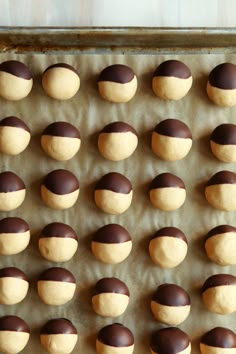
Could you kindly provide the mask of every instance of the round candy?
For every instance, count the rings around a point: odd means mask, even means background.
[[[63,63],[60,63],[49,66],[44,72],[42,78],[42,86],[47,95],[54,99],[61,100],[67,100],[71,98],[76,94],[80,87],[80,79],[79,75],[75,69],[70,65]]]
[[[117,215],[122,213],[126,211],[130,207],[132,200],[133,193],[132,186],[129,180],[123,174],[112,172],[105,175],[97,182],[95,186],[94,197],[96,205],[102,210],[107,213]]]
[[[26,190],[24,182],[14,173],[9,171],[4,172],[0,173],[0,211],[10,211],[15,209],[19,207],[23,202],[25,198]]]
[[[189,69],[183,62],[176,60],[167,60],[159,65],[155,71],[153,75],[152,82],[152,88],[155,95],[163,99],[168,100],[179,100],[185,96],[189,91],[192,85],[192,77],[191,73]]]
[[[209,354],[213,353],[215,354],[230,353],[228,354],[233,353],[236,351],[236,336],[234,332],[227,328],[221,327],[216,327],[211,330],[207,332],[202,336],[200,344],[200,348],[201,354]]]
[[[54,267],[46,270],[41,274],[37,283],[38,294],[43,302],[48,305],[62,305],[68,302],[73,298],[76,288],[76,281],[72,273],[66,269],[59,267]]]
[[[30,141],[31,136],[30,131],[27,125],[20,119],[14,116],[10,116],[5,118],[0,121],[0,152],[10,155],[17,155],[24,151],[28,145]]]
[[[41,188],[41,196],[46,205],[53,209],[63,210],[72,207],[76,202],[78,198],[79,194],[79,183],[76,177],[70,172],[64,169],[59,169],[53,171],[46,175],[43,181]]]
[[[117,224],[109,224],[104,226],[97,230],[93,237],[91,245],[92,251],[95,257],[99,260],[105,263],[112,264],[116,264],[121,262],[126,259],[129,255],[131,251],[132,247],[132,241],[129,232],[123,227]]]
[[[41,145],[45,153],[52,158],[58,161],[65,161],[70,159],[74,157],[79,150],[81,143],[79,130],[71,124],[66,122],[54,122],[48,126],[43,132],[41,138]]]
[[[236,256],[235,252],[236,244],[236,228],[232,226],[228,225],[221,225],[214,228],[208,232],[205,243],[205,250],[207,255],[210,260],[222,266],[232,265],[236,264]]]
[[[30,241],[30,233],[29,226],[23,219],[15,217],[8,217],[0,220],[0,255],[12,255],[17,254],[23,251],[28,245]]]
[[[40,341],[42,346],[48,353],[53,354],[68,354],[72,352],[77,342],[78,338],[77,330],[70,320],[63,318],[55,318],[57,319],[52,319],[47,322],[42,328],[40,334]]]
[[[205,189],[205,195],[206,199],[211,206],[217,209],[227,211],[232,211],[236,210],[236,173],[228,171],[220,171],[211,177],[207,183]]]
[[[202,288],[202,298],[204,303],[208,310],[214,313],[221,314],[223,315],[233,313],[236,309],[236,276],[229,274],[215,274],[217,275],[210,276],[205,282]]]
[[[151,353],[154,354],[190,354],[191,350],[191,343],[189,338],[187,334],[178,328],[172,327],[168,327],[170,328],[163,328],[154,332],[151,337]]]
[[[137,89],[137,78],[131,68],[125,65],[119,64],[115,64],[107,67],[103,69],[98,79],[98,90],[101,97],[108,101],[116,103],[125,103],[131,100],[135,94]]]
[[[15,354],[19,353],[24,349],[28,342],[30,335],[30,330],[28,326],[24,320],[16,316],[12,316],[8,315],[10,316],[5,316],[0,318],[0,352],[4,353]]]
[[[222,63],[214,68],[210,73],[207,83],[206,91],[209,98],[214,104],[221,106],[228,107],[233,107],[236,103],[236,65],[229,63]]]
[[[0,269],[0,304],[7,305],[12,305],[16,304],[20,302],[26,297],[28,291],[29,285],[29,284],[28,280],[26,276],[22,271],[17,268],[13,267],[6,267],[8,268],[4,268]]]
[[[162,284],[156,290],[152,297],[151,304],[151,310],[156,320],[169,325],[178,325],[184,321],[185,321],[188,316],[190,312],[191,305],[191,301],[189,296],[187,292],[181,287],[177,285],[173,284]]]
[[[7,100],[16,101],[20,100],[26,97],[30,92],[32,88],[33,84],[32,74],[27,66],[23,63],[19,61],[14,60],[11,60],[0,63],[0,96]]]
[[[191,148],[192,144],[192,135],[187,125],[184,123],[176,119],[167,119],[162,121],[157,125],[152,133],[152,137],[151,144],[153,152],[157,155],[160,159],[168,161],[175,161],[183,159],[189,152]]]
[[[76,234],[74,230],[70,226],[63,223],[55,222],[47,225],[41,232],[39,236],[39,250],[41,255],[46,259],[53,262],[65,262],[71,259],[74,255],[78,247],[78,239]]]
[[[211,330],[205,333],[202,337],[200,343],[200,348],[201,354],[210,354],[214,353],[215,354],[234,353],[236,350],[236,337],[235,333],[231,330],[227,328],[221,327],[216,327]]]
[[[233,163],[236,162],[236,125],[234,124],[221,124],[214,129],[210,136],[210,144],[211,150],[214,156],[221,161],[229,163]]]
[[[100,133],[98,139],[98,148],[102,156],[107,159],[113,161],[120,161],[125,159],[131,156],[137,147],[138,141],[137,133],[133,127],[126,123],[119,121],[106,125]]]
[[[149,192],[150,199],[153,206],[164,211],[171,211],[175,210],[179,208],[184,204],[186,196],[186,192],[184,182],[178,177],[170,173],[162,173],[154,178],[150,185]]]
[[[115,323],[104,327],[98,332],[96,342],[96,350],[98,354],[103,354],[107,353],[112,354],[132,354],[134,349],[134,338],[132,332],[126,327],[119,323]]]
[[[180,264],[185,258],[188,250],[188,245],[186,237],[182,231],[177,228],[173,227],[166,227],[161,229],[157,232],[155,234],[152,238],[149,244],[149,253],[152,260],[155,264],[163,268],[173,268]]]
[[[92,305],[93,309],[98,315],[106,317],[115,317],[119,316],[124,313],[128,305],[129,301],[129,297],[130,295],[129,290],[125,283],[120,280],[116,278],[112,277],[113,278],[103,278],[98,281],[95,286],[93,292],[92,301]]]

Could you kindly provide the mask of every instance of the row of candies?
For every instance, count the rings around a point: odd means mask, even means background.
[[[154,153],[161,159],[167,161],[177,161],[182,159],[187,156],[192,146],[192,135],[188,126],[182,121],[175,119],[165,119],[158,123],[152,133],[151,142],[151,146]],[[116,121],[106,125],[99,133],[97,143],[99,151],[103,157],[111,161],[121,161],[131,156],[137,148],[138,142],[138,135],[135,129],[127,123],[120,121]],[[49,124],[41,134],[41,146],[45,153],[53,159],[59,161],[66,161],[72,159],[80,149],[81,139],[79,130],[73,125],[67,122],[60,121]],[[20,119],[14,116],[10,116],[0,120],[0,152],[10,155],[18,155],[26,149],[30,141],[31,135],[30,130],[26,124]],[[221,161],[229,163],[236,162],[236,124],[225,123],[216,127],[210,135],[210,145],[213,155]]]
[[[162,62],[153,73],[152,82],[152,88],[155,95],[166,100],[179,100],[185,96],[189,91],[192,85],[192,75],[190,70],[183,62],[173,59]],[[133,98],[137,89],[137,78],[132,69],[126,65],[122,64],[114,64],[103,69],[98,78],[98,90],[101,97],[110,102],[116,103],[127,102]],[[80,87],[80,77],[76,69],[70,65],[65,63],[58,63],[48,67],[42,74],[42,86],[46,94],[54,99],[61,100],[67,100],[71,98],[76,94]],[[25,98],[30,92],[33,85],[33,78],[30,70],[24,63],[14,60],[10,60],[0,63],[0,96],[8,100],[16,101]],[[222,106],[234,106],[236,103],[236,66],[232,63],[222,63],[215,67],[210,73],[208,78],[206,90],[209,98],[216,104]]]
[[[78,333],[76,328],[72,322],[65,318],[54,318],[45,323],[40,332],[40,342],[45,351],[50,353],[54,353],[56,348],[60,348],[60,353],[68,354],[72,352],[76,345],[78,338]],[[119,323],[114,323],[101,328],[96,335],[96,352],[99,354],[111,352],[133,354],[135,342],[133,332],[127,327]],[[0,318],[0,350],[4,353],[18,353],[26,347],[30,337],[30,329],[26,322],[21,318],[17,316],[5,316]],[[166,353],[183,353],[191,354],[191,342],[189,336],[181,329],[174,327],[166,327],[153,332],[150,339],[149,349],[151,354]],[[200,340],[200,350],[201,354],[208,354],[212,352],[219,352],[226,350],[233,350],[236,346],[236,334],[231,330],[224,327],[215,327],[204,334]]]
[[[129,179],[123,174],[116,172],[109,172],[101,177],[96,183],[94,189],[93,194],[95,205],[105,213],[112,215],[120,215],[129,209],[132,203],[133,197],[133,187]],[[80,190],[80,183],[76,176],[68,170],[64,169],[57,169],[48,173],[42,180],[40,190],[41,197],[46,206],[55,210],[65,210],[74,206],[79,198]],[[182,179],[171,173],[165,172],[156,176],[151,182],[149,186],[149,198],[153,207],[159,210],[169,212],[175,211],[184,205],[186,198],[186,188]],[[236,173],[224,170],[218,172],[211,177],[206,184],[204,192],[207,202],[214,208],[218,210],[229,211],[236,211]],[[11,171],[0,172],[0,211],[11,211],[17,209],[24,202],[26,194],[26,187],[24,182],[18,175]]]

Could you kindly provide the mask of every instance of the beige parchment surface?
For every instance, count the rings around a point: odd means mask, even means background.
[[[30,282],[30,289],[25,301],[15,306],[0,306],[0,315],[13,314],[23,317],[31,329],[31,336],[28,344],[22,353],[30,354],[44,353],[39,341],[40,328],[50,318],[65,317],[71,320],[77,328],[79,337],[74,353],[94,354],[96,333],[104,326],[113,322],[120,322],[129,327],[135,335],[135,354],[150,354],[149,341],[152,332],[164,326],[156,321],[150,312],[150,299],[157,286],[166,282],[176,283],[188,291],[191,297],[192,307],[189,318],[179,327],[188,333],[192,342],[192,354],[199,354],[199,339],[202,334],[216,326],[223,326],[236,330],[235,314],[225,316],[213,314],[205,309],[201,299],[200,290],[205,278],[217,273],[228,273],[235,274],[236,267],[222,267],[215,265],[208,260],[204,251],[204,237],[211,228],[224,223],[236,225],[235,212],[224,212],[215,210],[208,205],[204,197],[204,184],[215,173],[223,169],[235,171],[235,164],[222,164],[212,156],[209,146],[209,135],[216,126],[225,122],[236,122],[236,108],[220,108],[213,105],[206,96],[205,87],[208,73],[215,65],[227,61],[236,63],[236,55],[210,54],[178,55],[47,55],[42,54],[28,55],[0,54],[0,60],[18,59],[30,65],[34,78],[33,90],[28,97],[18,102],[10,102],[0,99],[1,119],[14,114],[22,119],[31,127],[32,139],[26,151],[15,157],[0,155],[0,171],[11,170],[18,174],[25,182],[27,189],[26,201],[17,210],[7,213],[1,213],[0,217],[13,216],[22,217],[29,223],[32,235],[29,247],[19,255],[4,257],[0,257],[0,267],[13,266],[19,267],[28,275]],[[190,127],[193,137],[193,146],[188,156],[180,162],[162,162],[152,152],[150,146],[151,132],[157,123],[166,118],[174,118],[182,120]],[[169,58],[181,59],[190,67],[193,77],[193,87],[185,98],[177,102],[166,102],[154,97],[151,88],[151,76],[157,65]],[[93,200],[93,191],[96,181],[106,173],[116,171],[124,174],[131,180],[134,191],[133,201],[130,209],[120,216],[110,216],[98,210]],[[118,223],[129,229],[133,242],[133,249],[128,259],[117,265],[106,265],[96,261],[91,252],[90,246],[92,234],[100,227],[111,222]],[[166,226],[176,226],[184,231],[190,244],[186,260],[175,269],[163,270],[153,264],[148,256],[148,245],[150,238],[155,231]],[[47,224],[56,221],[65,222],[72,226],[79,235],[79,248],[73,259],[65,263],[57,264],[46,261],[39,254],[37,240],[39,231]],[[96,84],[97,76],[103,68],[113,63],[124,63],[132,67],[138,78],[138,90],[136,96],[128,104],[111,104],[101,99],[98,94]],[[70,170],[78,177],[81,187],[79,199],[74,207],[65,211],[54,211],[44,205],[40,197],[40,183],[47,173],[58,168],[64,168]],[[80,129],[82,142],[80,152],[69,162],[56,162],[45,155],[40,146],[40,134],[47,125],[53,121],[69,121]],[[117,120],[121,120],[131,124],[138,132],[139,142],[136,152],[128,159],[121,162],[109,162],[99,155],[97,144],[98,132],[107,124]],[[101,318],[93,312],[91,305],[91,289],[101,277],[116,276],[126,283],[130,290],[130,303],[126,312],[116,319]],[[73,273],[77,281],[77,289],[74,299],[65,306],[55,307],[44,305],[37,295],[36,282],[40,273],[47,268],[55,265],[65,267]],[[59,62],[65,62],[77,68],[81,78],[81,88],[74,98],[68,101],[60,102],[47,97],[42,90],[40,82],[42,73],[47,66]],[[162,212],[152,207],[149,200],[148,191],[149,184],[156,175],[163,172],[171,172],[182,178],[186,185],[187,195],[185,205],[175,212]]]

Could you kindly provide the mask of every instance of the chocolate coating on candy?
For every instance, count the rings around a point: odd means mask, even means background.
[[[54,64],[48,67],[44,72],[44,73],[51,69],[56,68],[64,68],[72,71],[78,75],[79,77],[77,70],[75,68],[68,64],[64,63],[56,63],[58,64]]]
[[[77,334],[77,330],[76,329],[70,320],[63,318],[56,318],[58,319],[53,319],[48,321],[42,328],[40,334],[44,334],[48,335],[53,334]]]
[[[157,231],[153,237],[151,238],[154,239],[160,237],[166,236],[171,237],[177,238],[182,240],[187,243],[187,240],[185,235],[180,229],[173,227],[166,227]]]
[[[125,347],[132,346],[134,343],[134,338],[132,332],[126,327],[121,324],[117,323],[113,323],[115,324],[109,325],[104,327],[98,332],[97,339],[104,344],[107,345],[115,347]]]
[[[215,328],[209,331],[203,335],[200,342],[208,346],[220,348],[236,348],[236,337],[235,333],[231,330],[227,328],[221,327],[215,327]]]
[[[129,82],[134,78],[134,74],[132,70],[132,69],[125,65],[119,64],[115,64],[107,67],[102,71],[98,79],[98,81],[107,81],[119,83],[124,84]]]
[[[236,276],[229,274],[218,274],[211,276],[207,279],[203,285],[202,289],[202,293],[208,289],[213,287],[224,286],[236,286]]]
[[[32,75],[28,67],[23,63],[19,61],[13,60],[8,60],[10,61],[6,61],[0,64],[0,71],[5,72],[6,72],[15,76],[23,79],[28,80],[32,79]]]
[[[24,130],[30,133],[30,129],[28,127],[22,120],[17,117],[13,116],[10,116],[5,118],[0,121],[0,126],[5,126],[19,128]]]
[[[220,225],[214,228],[209,231],[206,237],[206,239],[208,239],[216,235],[219,235],[220,234],[233,232],[236,233],[236,228],[232,226],[228,225]]]
[[[23,233],[29,230],[29,225],[23,219],[15,217],[6,217],[8,218],[1,219],[0,222],[0,233]]]
[[[39,237],[40,238],[56,237],[63,238],[72,238],[76,240],[78,239],[77,236],[77,235],[73,229],[73,228],[66,224],[57,222],[55,222],[47,225],[42,231]]]
[[[210,73],[209,75],[209,79],[208,79],[211,85],[220,89],[236,89],[236,65],[235,65],[231,63],[222,63],[214,68]]]
[[[24,320],[17,316],[13,316],[9,315],[10,316],[5,316],[0,318],[0,331],[8,331],[21,332],[30,333],[30,330],[28,326]]]
[[[79,189],[79,183],[76,177],[70,172],[66,170],[62,169],[58,169],[51,172],[46,176],[43,182],[44,186],[53,193],[61,195],[63,195],[71,193]]]
[[[104,226],[97,230],[93,237],[93,241],[101,243],[121,243],[131,241],[131,239],[130,235],[126,229],[121,226],[117,224],[109,224]]]
[[[105,126],[101,132],[102,133],[123,133],[130,132],[136,135],[137,137],[137,133],[136,131],[133,127],[126,123],[121,121],[115,121],[117,122],[113,122]]]
[[[210,136],[210,140],[218,144],[225,145],[236,145],[236,125],[234,124],[221,124],[214,129]]]
[[[80,134],[77,128],[72,125],[72,124],[65,122],[55,122],[45,127],[47,128],[43,131],[42,135],[56,136],[61,137],[65,137],[76,138],[80,139]]]
[[[207,186],[222,184],[236,184],[236,173],[235,173],[228,171],[224,170],[217,173],[210,178],[206,185]]]
[[[161,135],[172,137],[187,139],[192,139],[192,135],[187,125],[184,123],[176,119],[166,119],[157,124],[154,131]]]
[[[162,173],[154,178],[151,183],[149,191],[150,190],[160,188],[173,187],[185,189],[185,185],[183,181],[178,177],[170,173]]]
[[[103,293],[114,293],[121,294],[129,296],[130,295],[129,290],[125,283],[118,279],[113,277],[109,278],[103,278],[98,281],[95,286],[93,291],[93,295],[95,295]]]
[[[0,193],[2,193],[15,192],[16,191],[25,189],[25,185],[21,179],[14,173],[9,171],[4,172],[0,173]]]
[[[103,176],[97,183],[95,187],[95,190],[108,190],[119,193],[125,194],[129,194],[132,190],[132,186],[129,180],[123,175],[119,173],[113,172],[112,172]]]
[[[183,306],[190,305],[191,301],[189,296],[185,290],[179,286],[174,284],[161,284],[157,289],[153,295],[152,300],[160,304],[168,306]]]
[[[153,77],[157,76],[161,76],[176,77],[182,79],[186,79],[190,77],[191,75],[191,73],[189,69],[183,62],[176,60],[167,60],[159,65],[155,71],[153,75]]]
[[[186,349],[189,346],[190,342],[188,335],[184,332],[178,328],[174,327],[171,327],[167,328],[163,328],[153,333],[151,337],[151,347],[154,352],[162,354],[175,354],[180,353]]]
[[[61,282],[76,283],[76,281],[72,273],[67,270],[67,269],[59,267],[53,267],[46,270],[40,275],[39,280],[42,281],[56,281]]]
[[[8,267],[0,269],[0,278],[9,277],[21,279],[27,281],[29,281],[28,280],[24,272],[15,267]]]

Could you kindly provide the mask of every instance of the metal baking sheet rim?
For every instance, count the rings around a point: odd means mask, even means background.
[[[51,27],[0,27],[0,52],[27,53],[69,53],[73,54],[84,53],[84,54],[93,53],[135,54],[142,53],[149,54],[162,53],[183,53],[187,54],[200,53],[236,53],[236,27],[232,28],[165,28],[119,27],[79,27],[75,28]]]

